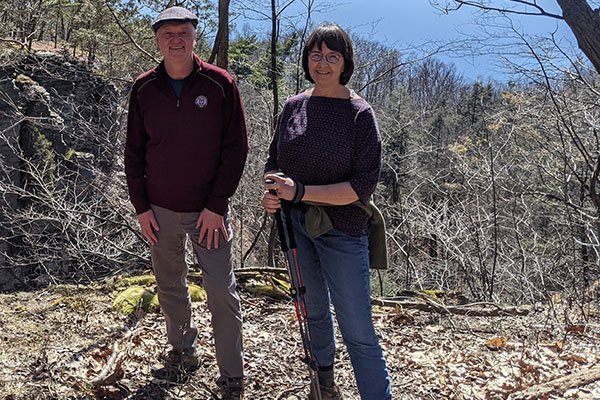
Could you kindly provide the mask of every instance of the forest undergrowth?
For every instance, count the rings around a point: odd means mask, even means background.
[[[39,290],[0,295],[0,398],[6,399],[219,399],[214,382],[217,372],[207,302],[194,303],[194,316],[200,329],[198,345],[202,359],[200,369],[176,384],[154,379],[149,372],[166,350],[163,316],[158,312],[146,313],[141,310],[128,317],[118,314],[111,306],[116,295],[108,281],[87,286],[58,285]],[[395,399],[516,399],[526,389],[534,389],[544,382],[555,382],[589,370],[591,375],[600,358],[600,320],[596,301],[578,309],[571,308],[566,302],[550,306],[538,304],[524,308],[529,312],[526,316],[477,317],[435,313],[391,307],[374,306],[374,323],[386,355]],[[302,349],[292,301],[252,294],[241,288],[246,368],[246,399],[305,399],[308,392],[307,366],[300,360]],[[359,399],[348,356],[338,332],[338,347],[335,365],[338,383],[347,399]],[[586,383],[580,379],[569,388],[557,390],[543,399],[600,399],[600,382]],[[100,375],[103,379],[101,386],[92,384]]]

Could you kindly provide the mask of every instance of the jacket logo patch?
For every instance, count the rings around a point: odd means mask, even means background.
[[[199,95],[195,100],[195,105],[199,108],[204,108],[208,105],[208,101],[207,97],[203,95]]]

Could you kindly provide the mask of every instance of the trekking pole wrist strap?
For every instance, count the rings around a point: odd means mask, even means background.
[[[297,181],[294,181],[295,187],[296,185],[296,190],[294,198],[292,199],[292,203],[297,203],[301,202],[304,196],[305,192],[305,186],[301,183]]]

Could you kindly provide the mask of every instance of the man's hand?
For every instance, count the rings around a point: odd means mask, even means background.
[[[200,229],[198,244],[204,240],[205,234],[207,237],[207,249],[210,250],[214,242],[214,248],[218,248],[219,244],[219,234],[222,233],[226,241],[229,239],[224,223],[224,217],[213,212],[205,208],[201,212],[196,225],[196,229]]]
[[[159,227],[154,215],[153,211],[151,209],[138,215],[138,219],[141,230],[143,235],[149,242],[152,246],[156,244],[158,240],[154,232],[159,230]]]

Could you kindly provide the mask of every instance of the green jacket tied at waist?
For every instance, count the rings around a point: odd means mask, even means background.
[[[351,204],[361,207],[369,216],[371,223],[370,232],[368,236],[369,253],[370,267],[374,269],[387,269],[388,265],[385,222],[382,214],[372,200],[367,205],[358,200]],[[306,207],[305,222],[308,235],[314,239],[327,232],[333,228],[331,221],[323,207],[325,203],[309,202],[302,202]]]

